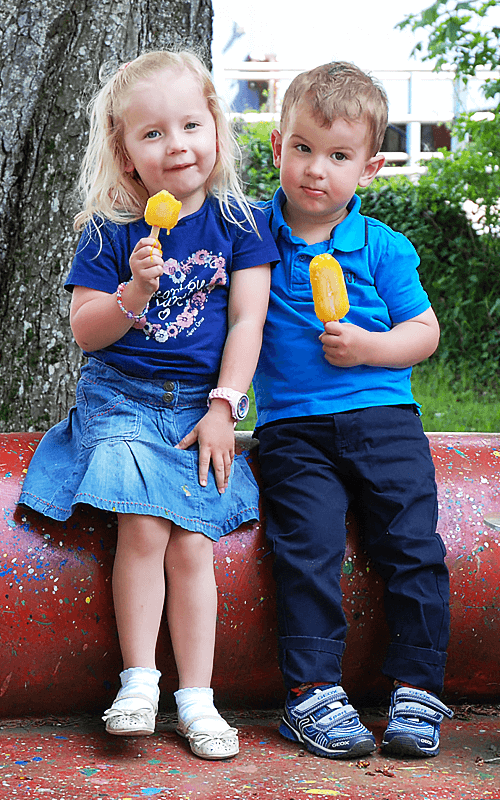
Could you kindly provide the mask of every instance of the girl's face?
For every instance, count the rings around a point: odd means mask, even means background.
[[[124,115],[124,143],[128,158],[125,169],[129,172],[137,171],[150,196],[162,190],[167,190],[183,203],[180,216],[185,216],[198,210],[206,199],[208,179],[214,168],[217,156],[217,138],[215,122],[202,91],[199,81],[188,69],[178,70],[167,68],[157,72],[154,76],[139,82],[132,88]]]

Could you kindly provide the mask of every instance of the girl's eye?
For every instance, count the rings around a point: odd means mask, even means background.
[[[338,161],[342,161],[346,160],[347,157],[343,153],[339,152],[336,152],[332,154],[333,161],[334,160]]]
[[[153,131],[149,131],[146,135],[146,138],[151,139],[157,138],[160,134],[159,131],[155,130],[151,130]]]
[[[188,122],[190,123],[186,123],[185,128],[187,130],[192,130],[199,126],[198,125],[198,124],[194,122]]]

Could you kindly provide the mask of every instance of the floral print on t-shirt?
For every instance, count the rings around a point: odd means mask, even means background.
[[[165,285],[165,279],[161,281],[160,288],[152,299],[157,302],[154,311],[159,322],[148,321],[142,330],[148,340],[151,336],[158,342],[164,342],[170,338],[176,338],[183,331],[189,336],[204,322],[201,314],[208,300],[210,294],[217,285],[225,286],[228,282],[228,276],[225,268],[226,262],[222,254],[216,255],[203,249],[197,251],[181,263],[172,258],[165,260],[163,268],[164,276],[168,279]]]

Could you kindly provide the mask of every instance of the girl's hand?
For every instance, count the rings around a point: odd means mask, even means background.
[[[220,494],[224,493],[228,483],[235,452],[234,423],[227,400],[213,400],[207,413],[197,424],[176,446],[179,449],[185,450],[197,441],[199,448],[199,484],[206,487],[210,462],[212,462],[217,488]]]
[[[159,279],[163,272],[163,260],[161,246],[158,240],[149,237],[140,239],[131,254],[129,262],[134,281],[134,285],[138,293],[151,297],[159,289]]]

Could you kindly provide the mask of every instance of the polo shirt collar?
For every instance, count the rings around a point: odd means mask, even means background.
[[[364,217],[360,213],[361,199],[355,194],[347,206],[348,216],[338,225],[333,228],[329,245],[329,249],[333,249],[345,252],[353,252],[362,248],[366,245],[366,226]],[[286,199],[285,194],[280,186],[274,196],[272,203],[272,217],[270,221],[273,237],[277,240],[279,235],[285,234],[288,239],[292,239],[291,229],[284,219],[282,209]]]

